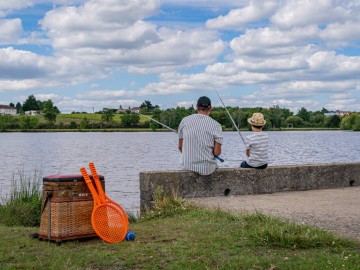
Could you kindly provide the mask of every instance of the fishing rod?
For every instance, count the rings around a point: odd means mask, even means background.
[[[155,122],[168,129],[176,133],[177,133],[177,131],[166,125],[152,118],[147,116],[140,113],[137,114],[141,115],[146,118]]]
[[[244,144],[245,146],[245,143],[244,138],[243,138],[241,133],[236,124],[234,120],[227,109],[226,106],[220,96],[218,92],[215,89],[215,93],[216,92],[226,111],[234,126],[238,132],[242,141]]]
[[[147,116],[140,113],[137,113],[140,115],[152,121],[153,121],[167,129],[176,133],[177,135],[178,133],[178,132],[170,127],[152,118]],[[218,156],[213,156],[221,162],[224,162],[224,159],[223,159]]]

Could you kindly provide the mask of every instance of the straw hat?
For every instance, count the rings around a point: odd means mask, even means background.
[[[264,126],[266,123],[266,119],[265,121],[264,117],[262,113],[254,113],[251,118],[250,118],[247,120],[250,125],[257,126]]]

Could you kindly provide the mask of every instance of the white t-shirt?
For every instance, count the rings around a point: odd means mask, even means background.
[[[254,167],[258,167],[264,165],[268,163],[268,152],[269,138],[267,134],[261,131],[262,132],[253,132],[249,135],[247,136],[245,141],[245,145],[247,149],[250,149],[250,155],[249,159],[247,163],[251,166]]]
[[[220,124],[209,116],[201,114],[193,114],[182,119],[178,129],[179,139],[183,139],[182,154],[182,164],[184,168],[198,173],[202,175],[208,175],[214,172],[217,167],[217,162],[213,154],[214,142],[221,144],[223,143],[222,129]]]

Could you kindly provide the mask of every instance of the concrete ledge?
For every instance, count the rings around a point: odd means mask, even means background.
[[[151,208],[154,200],[153,195],[158,186],[162,186],[165,192],[169,194],[176,192],[177,195],[183,198],[206,197],[253,194],[261,194],[288,191],[294,191],[318,189],[324,189],[354,186],[360,186],[360,163],[338,163],[334,164],[298,165],[269,167],[263,170],[236,168],[225,168],[219,169],[209,176],[202,176],[194,172],[182,170],[176,171],[158,171],[140,172],[140,203],[141,213]]]

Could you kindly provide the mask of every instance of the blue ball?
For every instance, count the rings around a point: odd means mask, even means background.
[[[130,231],[126,233],[126,235],[125,239],[128,241],[134,241],[135,239],[135,233],[131,231]]]

